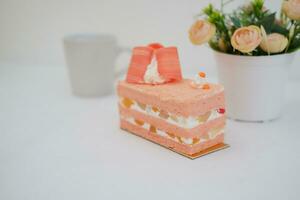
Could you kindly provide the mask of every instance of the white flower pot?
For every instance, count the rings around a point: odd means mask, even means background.
[[[243,56],[233,55],[216,52],[214,52],[217,68],[219,82],[224,85],[227,110],[227,116],[232,119],[246,121],[251,121],[255,122],[272,120],[280,117],[283,110],[283,106],[285,93],[285,87],[288,77],[288,71],[294,57],[295,53],[269,56]]]

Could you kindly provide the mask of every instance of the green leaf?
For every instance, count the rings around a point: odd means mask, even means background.
[[[230,18],[233,24],[236,28],[240,28],[241,27],[241,23],[239,19],[235,16],[231,16]]]
[[[210,15],[212,14],[214,9],[212,4],[209,4],[208,6],[203,9],[203,13],[204,13],[209,16]]]
[[[260,18],[264,15],[263,12],[264,0],[252,0],[251,5],[252,3],[253,11],[254,15],[258,18]]]
[[[273,33],[279,33],[283,35],[288,36],[289,32],[290,31],[285,28],[275,23],[276,24],[273,24],[271,31]]]
[[[257,47],[253,52],[253,56],[257,56],[268,55],[268,53],[263,51],[260,47]]]
[[[265,29],[268,34],[270,34],[272,32],[272,28],[275,22],[275,17],[276,13],[272,13],[272,14],[266,16],[256,24],[259,26],[261,26],[262,25]]]
[[[218,45],[215,41],[209,41],[209,44],[211,48],[215,50],[220,51]]]
[[[292,42],[289,47],[288,52],[292,52],[298,50],[300,47],[300,38],[294,38]]]
[[[252,0],[252,5],[253,7],[261,10],[262,9],[264,4],[264,0]]]

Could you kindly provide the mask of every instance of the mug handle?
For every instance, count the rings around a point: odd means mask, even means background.
[[[121,67],[115,67],[115,73],[114,71],[115,77],[116,78],[126,73],[127,69],[128,66],[125,65]],[[117,50],[117,56],[121,55],[123,53],[127,53],[131,54],[131,48],[127,47],[118,47]]]

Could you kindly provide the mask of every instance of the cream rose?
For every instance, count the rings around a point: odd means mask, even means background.
[[[203,20],[197,20],[192,26],[189,31],[189,38],[192,43],[196,45],[200,45],[209,41],[214,35],[216,31],[216,29],[215,25]]]
[[[267,35],[266,39],[263,39],[260,45],[261,49],[266,52],[273,53],[277,53],[281,52],[287,47],[288,43],[288,39],[284,36],[278,33],[273,33],[268,35]]]
[[[289,1],[284,1],[282,5],[282,9],[285,14],[291,19],[296,20],[300,20],[300,0],[287,0]]]
[[[258,47],[262,40],[262,37],[261,32],[259,27],[252,25],[251,26],[243,27],[240,28],[236,30],[231,38],[231,43],[234,48],[244,53],[248,53],[253,51],[254,49]]]

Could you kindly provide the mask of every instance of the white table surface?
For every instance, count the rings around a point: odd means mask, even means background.
[[[118,127],[118,116],[116,96],[108,96],[104,98],[86,99],[73,97],[70,92],[66,71],[63,67],[22,67],[0,66],[0,200],[8,200],[89,199],[187,199],[191,198],[202,199],[254,200],[261,199],[281,200],[286,199],[300,199],[300,96],[299,92],[300,82],[289,82],[286,111],[282,118],[271,123],[258,124],[229,121],[226,130],[226,140],[232,147],[194,160],[188,159],[145,140],[122,131]]]

